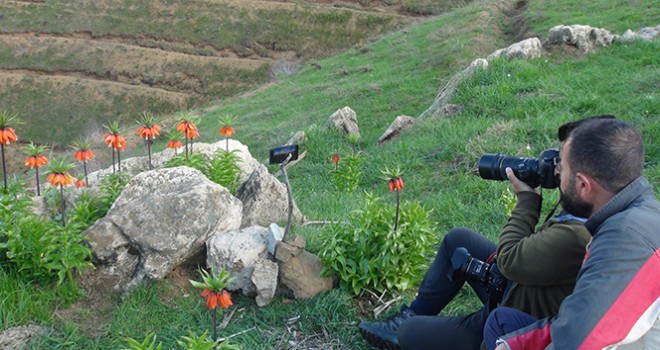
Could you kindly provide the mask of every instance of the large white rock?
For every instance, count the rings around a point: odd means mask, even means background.
[[[558,25],[549,29],[548,38],[548,43],[552,45],[569,45],[574,46],[586,53],[590,53],[594,52],[596,47],[599,46],[603,47],[610,45],[615,38],[615,36],[605,29],[592,27],[585,25]]]
[[[85,232],[94,251],[97,266],[101,272],[116,280],[115,289],[126,290],[147,279],[162,278],[174,268],[195,258],[203,252],[206,240],[212,235],[237,229],[242,221],[242,206],[240,201],[231,195],[227,189],[210,181],[197,170],[187,167],[178,167],[142,172],[130,181],[104,218],[98,221]]]
[[[532,59],[542,57],[543,51],[541,42],[538,38],[534,37],[512,44],[506,48],[497,50],[488,56],[488,59],[498,58],[501,57],[509,59]]]

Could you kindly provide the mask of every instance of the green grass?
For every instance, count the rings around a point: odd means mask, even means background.
[[[214,111],[203,114],[200,130],[203,141],[218,141],[219,118],[226,114],[236,115],[236,139],[249,146],[254,158],[266,160],[268,149],[283,144],[296,130],[305,130],[307,157],[288,171],[295,199],[302,212],[312,220],[344,220],[350,211],[364,205],[363,191],[370,191],[395,203],[380,172],[386,167],[401,166],[406,186],[402,193],[403,199],[414,199],[433,209],[432,220],[437,223],[437,242],[451,227],[464,226],[478,230],[494,241],[506,220],[503,199],[508,183],[482,180],[474,172],[479,156],[485,152],[534,157],[546,148],[557,146],[556,129],[561,123],[590,115],[611,113],[638,126],[644,135],[646,151],[646,175],[654,185],[660,182],[660,104],[660,40],[613,45],[587,57],[574,58],[558,53],[534,61],[492,61],[488,70],[481,71],[460,86],[454,102],[465,105],[465,112],[449,118],[420,120],[412,131],[380,147],[374,143],[397,115],[417,116],[426,109],[451,76],[473,60],[507,45],[505,34],[510,19],[504,12],[492,11],[493,3],[486,0],[422,22],[374,42],[357,47],[335,57],[314,62],[322,69],[307,64],[300,72],[246,98],[219,100]],[[200,333],[208,327],[210,316],[197,292],[188,287],[172,293],[167,282],[150,283],[123,299],[115,299],[110,310],[100,310],[106,320],[87,331],[89,325],[59,321],[50,316],[58,301],[56,294],[32,288],[13,274],[0,275],[3,328],[31,321],[54,326],[55,331],[35,347],[49,349],[116,349],[124,347],[123,337],[142,338],[154,330],[167,349],[189,329]],[[267,308],[258,308],[250,297],[237,299],[236,314],[222,335],[253,329],[232,339],[247,349],[284,349],[293,338],[293,330],[308,337],[324,337],[341,348],[369,349],[357,332],[356,325],[363,316],[358,309],[364,298],[353,298],[347,291],[334,290],[307,301],[289,302],[279,297]],[[660,14],[660,6],[645,7],[649,2],[627,2],[631,8],[625,8],[616,1],[602,0],[589,3],[587,12],[568,6],[569,1],[542,1],[531,4],[525,14],[533,31],[543,32],[555,24],[581,23],[601,26],[614,32],[656,24]],[[363,152],[365,159],[364,178],[358,192],[338,194],[332,187],[330,157],[334,149],[349,150],[353,146],[336,132],[327,130],[324,122],[333,111],[348,105],[357,112],[362,138],[354,148]],[[316,252],[324,243],[325,228],[293,226],[294,232],[306,236],[309,250]],[[445,314],[464,314],[478,306],[470,290],[463,290],[458,299],[445,310]],[[557,200],[557,191],[544,191],[544,213]],[[404,292],[404,300],[410,300],[415,291]],[[300,316],[292,325],[286,320]]]

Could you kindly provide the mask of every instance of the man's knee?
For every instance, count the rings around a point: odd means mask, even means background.
[[[447,251],[451,254],[457,247],[464,247],[469,244],[475,232],[469,229],[460,227],[450,230],[444,238],[441,246],[444,246]]]

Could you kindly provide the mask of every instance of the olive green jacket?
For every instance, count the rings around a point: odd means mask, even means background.
[[[513,283],[501,305],[515,308],[539,318],[557,315],[561,301],[572,292],[586,252],[586,245],[592,237],[581,221],[571,216],[558,216],[548,221],[535,230],[535,227],[539,220],[541,205],[541,196],[534,192],[520,192],[518,196],[518,202],[500,235],[497,251],[497,264],[501,272]]]

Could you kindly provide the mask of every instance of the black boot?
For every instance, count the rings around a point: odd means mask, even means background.
[[[415,315],[412,309],[408,308],[406,305],[402,305],[400,312],[391,316],[383,322],[372,322],[362,321],[358,326],[361,334],[370,345],[380,349],[400,349],[397,336],[397,331],[403,321]]]

